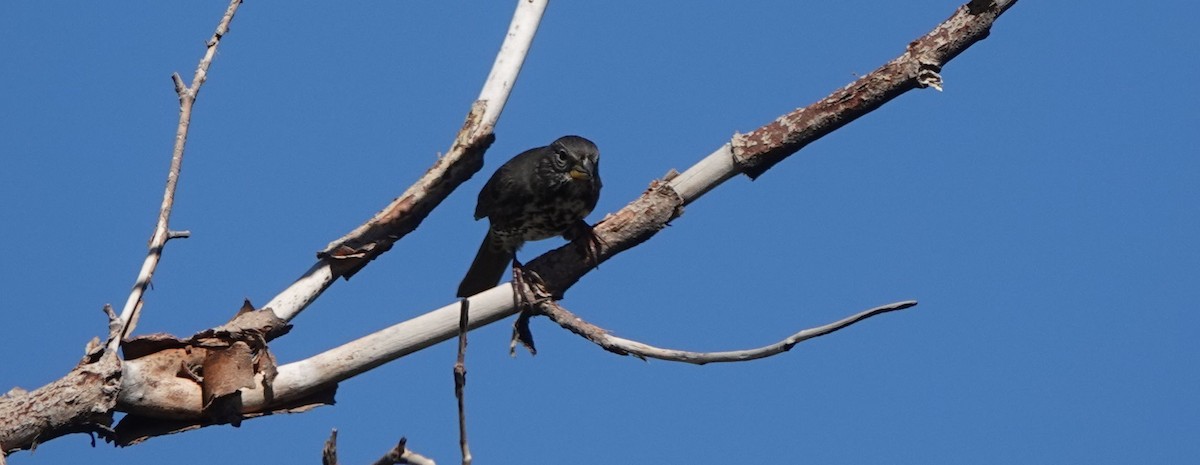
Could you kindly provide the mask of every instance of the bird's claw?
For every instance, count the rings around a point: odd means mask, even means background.
[[[512,337],[510,343],[510,355],[515,356],[515,349],[518,343],[524,346],[533,355],[537,354],[529,324],[530,319],[538,313],[539,304],[553,299],[546,290],[545,283],[536,272],[525,270],[522,264],[514,258],[512,267],[513,273],[514,305],[520,309],[518,316],[514,323]]]
[[[608,245],[594,230],[589,224],[582,220],[580,220],[570,227],[564,234],[564,238],[575,244],[578,250],[593,267],[598,268],[601,253]],[[577,239],[583,239],[582,243]]]

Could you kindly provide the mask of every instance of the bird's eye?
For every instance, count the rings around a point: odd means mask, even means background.
[[[557,164],[565,166],[568,163],[566,150],[561,149],[555,150],[555,160]]]

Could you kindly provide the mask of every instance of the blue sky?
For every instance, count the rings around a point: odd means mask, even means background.
[[[815,143],[755,181],[737,177],[693,204],[673,226],[590,274],[568,293],[563,305],[622,336],[666,347],[720,351],[757,346],[879,304],[916,298],[918,308],[887,314],[763,361],[702,367],[616,357],[540,319],[533,324],[541,353],[509,358],[507,321],[471,333],[468,396],[471,442],[477,463],[1021,463],[1186,463],[1200,459],[1200,347],[1195,303],[1200,300],[1200,162],[1196,158],[1200,72],[1192,21],[1200,11],[1193,2],[1169,1],[1137,6],[1023,1],[999,20],[991,35],[944,68],[945,92],[914,91]],[[241,7],[198,100],[172,226],[194,234],[168,246],[138,330],[186,335],[225,321],[246,297],[262,304],[312,264],[314,252],[360,223],[406,188],[446,149],[479,90],[510,19],[512,2],[250,2]],[[605,188],[593,221],[622,206],[670,168],[684,169],[728,140],[872,71],[949,15],[959,2],[746,2],[739,3],[557,2],[551,4],[481,173],[457,191],[412,234],[350,281],[338,283],[271,348],[287,363],[448,303],[487,226],[471,220],[476,192],[493,169],[513,154],[570,133],[588,136],[601,147]],[[140,265],[160,200],[178,112],[169,74],[190,76],[225,2],[7,2],[0,6],[0,107],[0,243],[7,244],[0,291],[6,305],[0,387],[36,387],[58,378],[76,362],[87,340],[104,332],[103,303],[122,304]],[[336,406],[165,437],[120,450],[71,435],[9,458],[13,463],[316,462],[330,428],[339,428],[342,463],[369,463],[405,434],[413,448],[444,463],[457,462],[452,344],[441,344],[341,384]],[[529,244],[527,259],[560,242]]]

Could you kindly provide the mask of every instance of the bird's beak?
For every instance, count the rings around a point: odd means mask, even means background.
[[[570,170],[568,174],[573,180],[582,181],[590,180],[592,177],[591,171],[583,165],[580,164],[575,166]]]

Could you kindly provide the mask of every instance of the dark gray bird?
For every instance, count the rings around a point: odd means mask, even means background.
[[[593,142],[578,136],[563,136],[547,146],[527,150],[502,165],[492,176],[479,193],[474,219],[489,218],[490,227],[469,270],[458,288],[458,297],[467,297],[497,286],[510,260],[516,266],[515,254],[526,241],[539,240],[561,235],[573,236],[585,232],[590,234],[590,226],[582,220],[595,208],[602,186],[599,174],[598,149]]]

